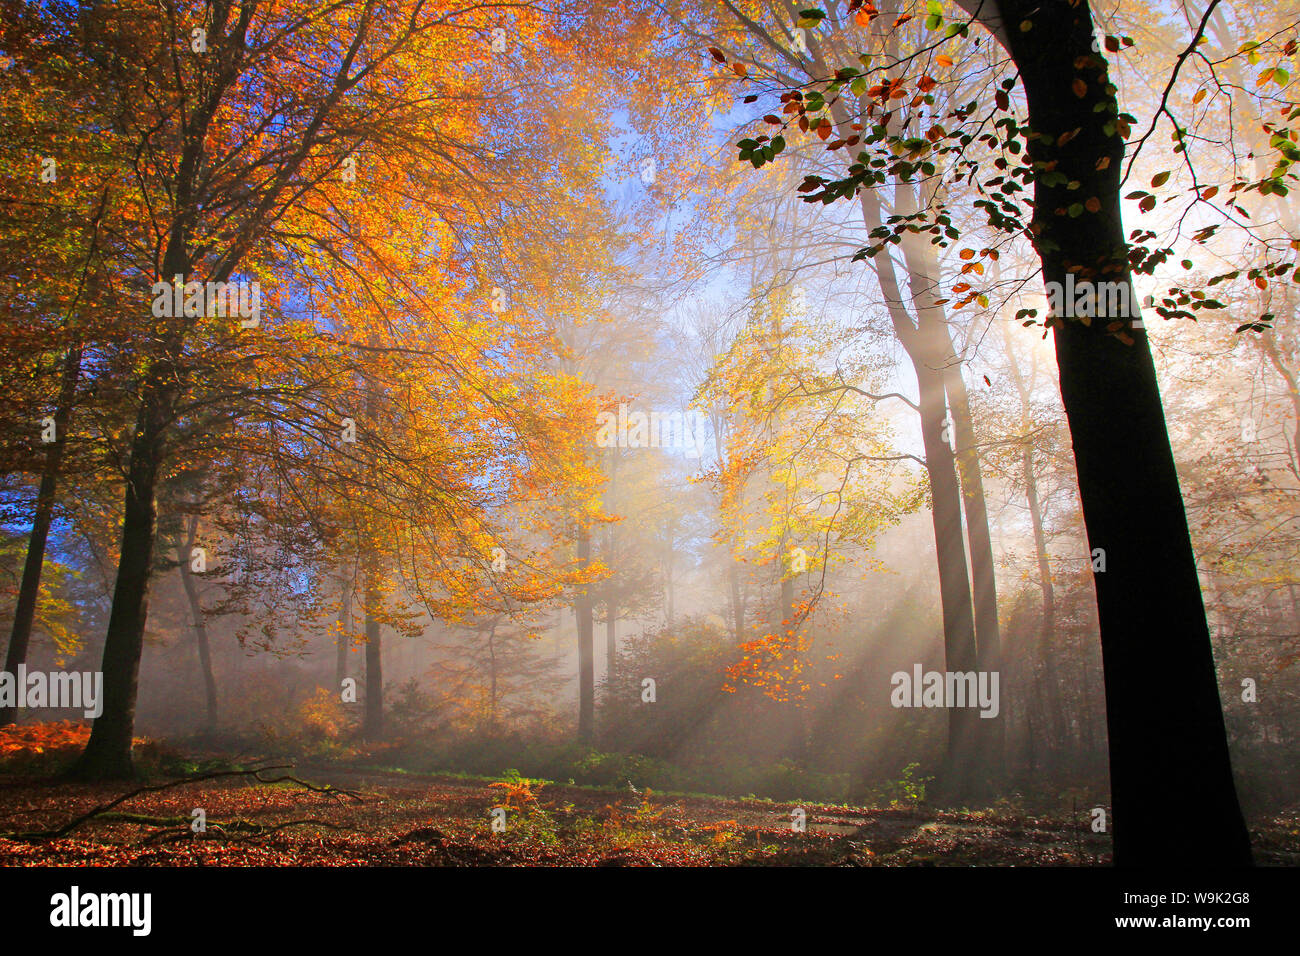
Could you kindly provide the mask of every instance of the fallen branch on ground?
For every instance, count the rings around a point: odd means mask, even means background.
[[[285,782],[293,783],[310,791],[331,797],[336,800],[349,797],[360,803],[364,802],[358,792],[336,788],[331,785],[319,786],[287,774],[267,779],[261,775],[275,771],[293,769],[292,763],[246,770],[217,771],[188,777],[162,784],[144,786],[124,794],[77,817],[57,829],[22,833],[0,833],[4,838],[16,840],[32,840],[55,839],[64,836],[91,820],[102,817],[114,808],[135,797],[147,793],[153,793],[189,784],[230,777],[251,777],[259,783],[269,785]]]

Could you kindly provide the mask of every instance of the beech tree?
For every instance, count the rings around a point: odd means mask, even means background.
[[[1046,283],[1105,282],[1121,284],[1128,293],[1090,319],[1051,314],[1044,323],[1054,335],[1061,390],[1073,444],[1089,546],[1105,556],[1094,574],[1105,676],[1117,864],[1250,864],[1250,844],[1234,785],[1201,589],[1154,368],[1132,281],[1134,269],[1152,269],[1169,254],[1128,240],[1124,232],[1120,190],[1126,142],[1136,120],[1121,110],[1087,0],[1042,3],[1017,0],[960,0],[970,19],[948,22],[939,2],[925,8],[926,27],[969,42],[969,26],[977,23],[1009,53],[1024,92],[1027,121],[1017,120],[1007,94],[1018,85],[1014,76],[997,85],[992,114],[1005,117],[981,141],[997,147],[1014,140],[993,185],[1015,176],[1034,188],[1030,221],[1014,203],[983,201],[992,230],[1032,240]],[[800,188],[810,202],[857,198],[886,179],[935,176],[937,156],[956,152],[953,176],[975,176],[977,163],[962,153],[976,137],[962,128],[988,116],[987,103],[953,109],[929,141],[898,133],[890,124],[892,110],[918,106],[937,82],[923,71],[937,44],[927,44],[877,65],[841,66],[808,94],[793,89],[782,96],[791,120],[825,140],[835,127],[832,106],[851,95],[863,101],[857,124],[827,148],[865,147],[844,178],[808,177]],[[877,242],[857,257],[875,256],[906,235],[934,234],[933,245],[960,238],[941,200],[928,209],[902,211],[872,233]],[[742,157],[760,167],[785,149],[784,137],[741,145]],[[872,4],[851,0],[834,14],[869,25],[881,15]],[[813,28],[827,18],[826,10],[802,11],[800,25]],[[894,32],[911,15],[879,19],[877,32]],[[1190,314],[1169,301],[1156,311],[1166,317]],[[1252,185],[1267,193],[1287,168]],[[1211,2],[1187,49],[1195,49],[1213,6]],[[1192,845],[1180,835],[1194,828],[1203,839]],[[1120,50],[1120,40],[1107,37],[1105,51]],[[925,296],[942,305],[943,295],[933,288]],[[929,155],[932,141],[952,142]]]

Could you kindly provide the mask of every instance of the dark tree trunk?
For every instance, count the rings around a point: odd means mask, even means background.
[[[38,600],[49,531],[52,525],[58,479],[66,447],[67,431],[73,409],[76,385],[80,377],[82,349],[75,347],[67,352],[54,416],[55,439],[47,450],[36,500],[32,525],[5,663],[6,672],[16,675],[18,667],[26,662]],[[16,707],[0,708],[0,728],[16,721]]]
[[[162,432],[170,417],[175,391],[163,363],[156,363],[145,382],[131,448],[126,487],[119,563],[102,660],[104,710],[94,723],[86,748],[69,772],[73,778],[88,780],[130,779],[135,775],[131,757],[139,668],[148,609],[148,593],[156,536],[156,482],[162,456]]]
[[[157,350],[149,355],[149,363],[140,382],[140,396],[127,470],[120,554],[101,667],[103,675],[103,710],[95,721],[85,750],[69,770],[70,777],[86,780],[128,779],[135,776],[131,755],[139,667],[148,612],[148,593],[156,540],[156,484],[165,453],[164,434],[174,421],[176,400],[183,386],[179,360],[182,356],[188,320],[176,315],[159,326]],[[172,221],[160,274],[167,280],[184,281],[192,267],[188,246],[193,220],[194,183],[201,163],[205,133],[212,111],[197,116],[186,139],[175,181],[175,207],[181,213]],[[225,281],[238,260],[233,258],[210,280]]]
[[[574,607],[578,641],[579,687],[579,706],[578,739],[584,743],[590,743],[594,738],[594,627],[592,601],[586,585],[581,585],[579,591],[575,596]],[[591,552],[590,529],[581,526],[577,533],[577,554],[579,567],[585,569],[590,563]]]
[[[896,333],[909,358],[917,378],[925,464],[932,497],[932,512],[943,622],[946,670],[953,671],[975,671],[977,663],[974,617],[961,514],[962,503],[953,447],[943,438],[947,414],[943,368],[948,358],[936,343],[942,342],[943,328],[938,306],[932,304],[936,296],[923,276],[910,276],[912,297],[918,316],[915,325],[902,306],[904,299],[891,258],[879,255],[872,261]],[[948,717],[948,737],[944,769],[939,789],[952,799],[969,793],[978,779],[978,713],[972,708],[951,708]],[[858,194],[865,227],[870,230],[882,224],[880,199],[872,190],[863,190]],[[843,130],[848,128],[847,117],[836,117]]]
[[[201,670],[205,688],[207,721],[206,728],[210,731],[216,730],[218,719],[218,706],[217,689],[211,659],[209,642],[198,592],[190,564],[199,526],[198,515],[191,515],[188,522],[186,542],[178,564],[183,586],[191,612]]]
[[[959,475],[966,539],[969,543],[976,656],[979,671],[1001,672],[1001,643],[998,616],[995,570],[978,447],[965,381],[961,372],[962,360],[954,346],[943,308],[935,301],[945,297],[941,287],[940,266],[933,245],[908,234],[902,242],[912,300],[917,316],[918,359],[942,374],[952,425],[952,442]],[[980,719],[976,726],[982,752],[980,782],[982,788],[1001,778],[1003,770],[1007,681],[999,681],[1000,712],[997,718]],[[895,185],[896,212],[905,215],[917,213],[919,206],[914,186],[899,183]]]
[[[932,520],[938,558],[946,669],[955,672],[974,671],[977,666],[972,607],[961,516],[961,498],[952,449],[942,436],[947,417],[942,371],[923,362],[914,362],[920,400],[921,424],[927,471],[932,493]],[[948,709],[948,741],[941,790],[950,799],[969,794],[977,779],[978,710],[969,707]]]
[[[978,670],[986,672],[1001,672],[1002,654],[998,610],[995,567],[978,446],[969,404],[969,399],[960,365],[955,360],[945,371],[945,384],[954,425],[959,473],[970,553]],[[984,739],[985,765],[991,781],[1001,780],[1004,769],[1005,723],[1009,708],[1009,682],[1002,678],[999,683],[1000,706],[998,717],[980,720],[978,725]]]
[[[1235,791],[1209,633],[1183,504],[1146,332],[1129,326],[1127,315],[1081,321],[1057,322],[1054,334],[1061,390],[1073,441],[1082,505],[1090,547],[1105,550],[1107,570],[1095,574],[1106,696],[1116,864],[1123,865],[1248,865],[1251,861],[1249,837]],[[1039,0],[1002,0],[1006,42],[1022,78],[1035,137],[1028,151],[1035,163],[1055,162],[1061,185],[1035,184],[1035,232],[1045,280],[1063,283],[1068,272],[1078,280],[1124,282],[1131,287],[1119,192],[1123,140],[1102,129],[1117,107],[1107,84],[1105,60],[1092,51],[1093,25],[1087,3],[1043,3]],[[1056,212],[1093,196],[1100,201],[1100,211],[1070,218]],[[1123,320],[1129,343],[1106,333],[1110,320]],[[1071,86],[1079,78],[1087,85],[1084,97]],[[1076,130],[1078,134],[1058,148],[1058,137]],[[1076,191],[1065,190],[1070,179],[1082,184]]]

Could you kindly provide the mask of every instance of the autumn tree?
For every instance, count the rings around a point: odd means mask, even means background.
[[[1124,866],[1185,861],[1249,864],[1249,842],[1233,783],[1203,602],[1154,368],[1132,285],[1133,270],[1153,270],[1168,253],[1144,245],[1147,235],[1138,229],[1132,245],[1124,232],[1120,190],[1126,141],[1136,120],[1120,108],[1104,54],[1122,48],[1116,37],[1099,46],[1090,9],[1084,1],[1048,4],[962,0],[972,19],[948,24],[948,36],[965,36],[976,21],[1011,55],[1029,114],[1023,126],[1010,109],[1007,93],[1018,85],[1015,76],[1001,82],[993,108],[1008,116],[984,141],[995,148],[1015,142],[998,166],[1033,188],[1033,210],[1027,223],[1015,202],[986,203],[990,228],[1008,235],[1026,235],[1034,242],[1046,281],[1064,289],[1067,281],[1119,283],[1128,293],[1091,320],[1052,314],[1046,323],[1054,334],[1061,389],[1071,433],[1089,544],[1107,557],[1095,578],[1105,672],[1117,862]],[[935,48],[928,44],[878,66],[840,67],[811,104],[813,114],[859,80],[871,99],[861,136],[831,146],[867,145],[845,178],[807,180],[809,199],[829,202],[869,190],[883,175],[933,176],[928,144],[911,143],[887,127],[894,91],[920,88],[907,72],[922,69]],[[876,255],[907,233],[931,232],[941,246],[953,238],[941,204],[883,224],[865,255]],[[955,110],[937,138],[953,138],[953,151],[965,149],[977,137],[959,131],[981,108]],[[875,7],[853,2],[836,16],[874,19]],[[1268,193],[1286,172],[1286,167],[1246,186]],[[948,23],[941,5],[926,11],[927,25],[939,30]],[[1196,825],[1204,835],[1194,846],[1176,835]],[[1165,318],[1180,315],[1177,299],[1156,308]],[[796,114],[812,125],[808,101],[800,94]],[[961,175],[974,175],[975,160],[958,159]],[[1168,82],[1171,89],[1186,56],[1178,57]],[[1203,796],[1193,808],[1180,797],[1191,791]],[[901,18],[877,24],[884,33],[898,28]],[[765,161],[781,149],[758,144]],[[1188,52],[1197,46],[1205,19],[1196,28]],[[1216,823],[1209,835],[1199,823],[1209,817]],[[875,146],[897,151],[872,159]],[[1153,131],[1164,115],[1163,103],[1151,122]],[[809,19],[820,21],[828,14],[818,9]]]
[[[60,25],[81,38],[82,54],[76,62],[87,84],[104,91],[98,115],[122,135],[139,162],[132,181],[135,192],[119,256],[131,260],[141,323],[130,343],[136,357],[136,416],[128,450],[120,558],[104,652],[105,708],[75,773],[95,778],[127,775],[137,675],[156,537],[156,500],[180,422],[198,394],[238,418],[262,408],[275,418],[284,383],[258,379],[255,370],[269,353],[298,364],[299,384],[355,366],[353,345],[315,336],[309,321],[295,317],[287,287],[277,309],[270,300],[278,281],[354,267],[359,253],[372,271],[359,274],[382,285],[386,263],[354,244],[347,219],[333,215],[356,192],[356,169],[383,169],[366,183],[372,196],[401,196],[435,216],[455,210],[450,241],[470,242],[496,207],[486,151],[469,141],[473,133],[461,120],[450,121],[456,96],[481,93],[480,79],[466,69],[467,53],[492,73],[494,9],[358,2],[341,8],[303,5],[280,9],[220,3],[84,10]],[[268,284],[261,316],[213,316],[196,294],[210,283],[252,284]],[[537,30],[537,18],[516,10],[509,20],[515,39]],[[159,283],[183,304],[151,316],[150,299],[167,305]],[[292,429],[320,434],[325,422],[319,413]],[[489,111],[487,97],[472,122],[485,122]],[[418,307],[410,296],[400,302],[406,311]],[[340,423],[329,421],[331,444]]]

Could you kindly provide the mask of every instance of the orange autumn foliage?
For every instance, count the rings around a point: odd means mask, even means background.
[[[0,761],[20,756],[75,754],[84,748],[90,732],[90,725],[70,720],[42,724],[12,725],[0,729]],[[143,738],[136,738],[136,743],[143,743]]]

